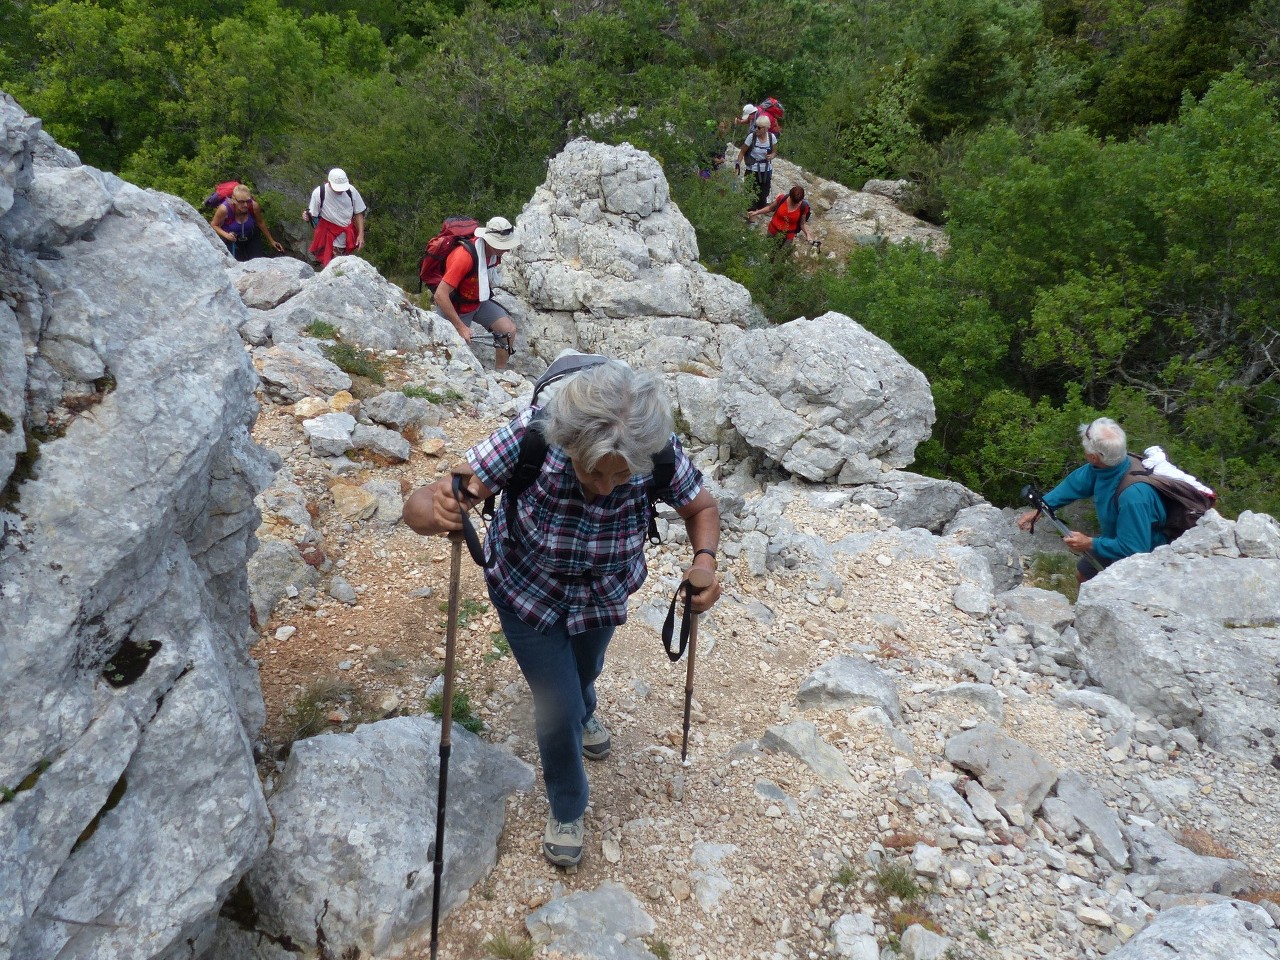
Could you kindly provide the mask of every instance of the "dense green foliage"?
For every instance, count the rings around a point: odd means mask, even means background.
[[[217,181],[235,177],[253,185],[281,235],[303,239],[298,211],[328,166],[346,167],[370,205],[367,255],[390,278],[409,285],[421,245],[448,213],[515,216],[544,176],[546,159],[577,135],[640,146],[662,161],[679,205],[696,225],[704,263],[745,284],[775,323],[836,308],[883,336],[931,378],[940,420],[916,468],[956,478],[1005,503],[1029,476],[1049,484],[1080,459],[1074,425],[1105,411],[1127,425],[1135,449],[1155,442],[1224,495],[1224,511],[1280,508],[1274,487],[1280,435],[1280,196],[1273,179],[1280,155],[1280,0],[416,0],[29,0],[0,7],[0,84],[86,162],[198,203]],[[743,196],[723,177],[699,178],[740,104],[769,94],[789,108],[781,153],[815,172],[856,187],[869,177],[910,178],[917,212],[947,226],[952,248],[943,258],[911,248],[861,249],[842,264],[797,263],[742,224]]]

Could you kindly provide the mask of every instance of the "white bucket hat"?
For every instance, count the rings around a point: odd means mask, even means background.
[[[327,178],[328,185],[333,189],[339,192],[345,192],[349,190],[351,186],[349,179],[345,171],[340,168],[334,168],[329,171]]]
[[[475,236],[483,240],[488,247],[499,250],[506,251],[513,249],[518,243],[514,235],[514,227],[506,218],[498,216],[490,219],[485,227],[476,229]]]

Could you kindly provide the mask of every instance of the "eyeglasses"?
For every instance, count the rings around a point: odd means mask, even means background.
[[[506,237],[511,235],[514,231],[514,226],[503,229],[490,229],[486,230],[486,233],[499,237]]]

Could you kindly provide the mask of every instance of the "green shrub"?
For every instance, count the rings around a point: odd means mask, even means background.
[[[338,335],[337,328],[325,321],[317,319],[311,322],[304,328],[304,332],[317,339],[336,339]]]
[[[456,688],[453,693],[452,709],[451,713],[453,721],[473,733],[478,734],[484,729],[484,723],[473,711],[468,694],[460,688]],[[430,695],[427,705],[428,712],[437,717],[441,717],[443,713],[443,693],[438,693]]]
[[[908,867],[900,863],[883,865],[876,873],[874,881],[879,892],[886,897],[895,897],[907,904],[919,900],[923,892],[914,875]]]
[[[352,376],[358,376],[378,384],[384,384],[383,366],[380,361],[365,352],[346,344],[340,342],[323,346],[322,351],[327,358],[342,370]]]

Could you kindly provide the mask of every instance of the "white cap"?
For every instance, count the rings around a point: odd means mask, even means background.
[[[475,236],[483,240],[488,247],[499,250],[506,251],[513,249],[517,244],[513,225],[505,217],[497,216],[490,219],[485,227],[476,229]]]
[[[757,108],[752,104],[743,104],[741,120],[747,120],[753,113],[757,112]]]
[[[327,178],[328,185],[333,189],[339,192],[345,192],[349,190],[351,185],[348,177],[344,170],[340,168],[334,168],[329,171]]]

